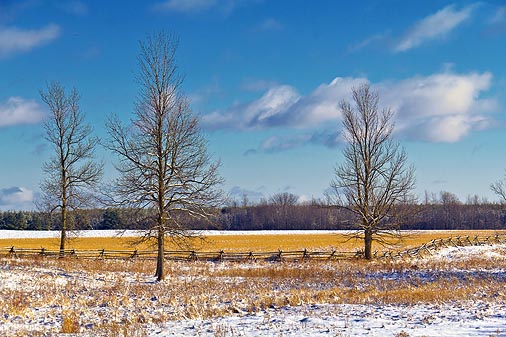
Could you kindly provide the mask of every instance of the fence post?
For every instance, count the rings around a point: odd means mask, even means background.
[[[196,252],[195,251],[191,251],[190,258],[191,260],[196,261],[198,260],[198,257]]]
[[[333,258],[335,255],[336,251],[332,248],[331,253],[329,257],[329,260]]]

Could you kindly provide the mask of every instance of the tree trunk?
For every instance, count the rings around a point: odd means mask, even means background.
[[[364,237],[364,245],[365,243],[364,255],[365,259],[369,260],[372,259],[372,232],[369,230],[365,230]]]
[[[155,276],[157,279],[157,281],[161,281],[165,278],[164,267],[164,241],[165,235],[164,230],[163,215],[160,215],[159,222],[159,224],[157,242],[158,249],[157,254],[157,263]]]
[[[64,197],[62,198],[61,219],[61,228],[60,249],[59,256],[60,258],[64,257],[65,253],[65,245],[67,238],[67,232],[66,234],[67,226],[67,208],[66,191],[67,190],[63,189],[63,193]]]

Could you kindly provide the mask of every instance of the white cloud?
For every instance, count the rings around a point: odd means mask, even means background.
[[[341,114],[339,107],[340,102],[344,99],[349,99],[351,96],[351,88],[359,86],[360,84],[368,82],[366,78],[345,78],[337,77],[328,84],[322,84],[315,89],[312,93],[302,98],[293,106],[289,110],[288,114],[291,118],[293,122],[293,126],[306,128],[320,125],[323,123],[340,118]]]
[[[460,10],[456,10],[455,5],[450,5],[429,16],[426,17],[418,22],[411,28],[394,48],[395,52],[403,52],[413,48],[417,47],[425,42],[443,37],[449,33],[464,22],[469,19],[476,5],[470,5]]]
[[[279,85],[270,89],[258,99],[248,103],[236,105],[224,112],[216,111],[207,115],[203,116],[202,120],[204,127],[211,130],[222,129],[251,129],[271,126],[274,122],[273,121],[277,116],[285,114],[289,108],[296,103],[300,96],[293,87],[286,85]]]
[[[492,82],[492,74],[487,72],[481,74],[473,73],[463,75],[445,72],[425,77],[417,76],[397,82],[380,83],[376,86],[380,93],[380,99],[383,105],[391,108],[396,112],[397,132],[410,138],[419,139],[435,142],[455,142],[467,135],[473,130],[480,130],[491,124],[491,118],[486,114],[496,108],[496,103],[494,99],[480,98],[481,94],[489,90]]]
[[[24,210],[33,209],[34,192],[31,190],[24,187],[12,187],[8,188],[0,189],[0,208],[4,210]]]
[[[0,127],[23,124],[32,124],[40,122],[44,118],[44,113],[40,106],[36,102],[32,100],[27,100],[20,97],[9,97],[5,103],[0,102]]]
[[[492,124],[490,113],[497,109],[497,101],[492,98],[484,98],[483,94],[490,89],[492,81],[492,73],[478,73],[458,74],[448,71],[427,76],[417,76],[397,81],[386,81],[370,85],[379,92],[381,106],[392,108],[396,114],[396,133],[403,137],[433,142],[456,142],[474,131],[486,128]],[[223,111],[215,111],[203,117],[203,126],[209,130],[227,129],[232,130],[254,130],[272,128],[293,128],[303,130],[299,135],[269,137],[260,144],[258,149],[248,149],[247,154],[259,152],[275,152],[290,149],[308,144],[322,144],[331,147],[339,145],[339,131],[341,114],[339,105],[342,100],[351,100],[351,88],[370,81],[365,78],[337,78],[327,84],[322,84],[307,95],[300,95],[295,88],[287,85],[278,85],[268,90],[257,100],[235,105]]]
[[[60,27],[54,24],[50,24],[43,28],[34,30],[24,30],[13,27],[0,27],[0,57],[9,55],[20,52],[25,52],[37,47],[48,43],[57,38],[60,34]]]
[[[350,97],[350,88],[368,80],[361,78],[338,78],[327,84],[322,84],[307,96],[301,96],[294,87],[287,85],[276,85],[265,92],[259,99],[246,103],[238,104],[224,111],[215,111],[203,117],[203,126],[210,130],[223,129],[257,129],[280,126],[289,126],[299,128],[304,128],[319,125],[323,122],[336,119],[340,116],[339,105],[341,99]]]
[[[476,120],[464,115],[452,115],[430,119],[425,126],[425,137],[436,142],[449,142],[447,143],[455,142],[467,135],[473,127],[474,122],[476,121],[480,122],[480,119]]]

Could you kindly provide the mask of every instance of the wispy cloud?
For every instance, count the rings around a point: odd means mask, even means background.
[[[32,100],[27,100],[23,98],[19,97],[10,97],[4,103],[0,102],[0,127],[10,126],[14,125],[25,124],[32,124],[40,122],[44,118],[44,113],[40,106],[36,102]]]
[[[506,6],[504,6],[497,8],[497,9],[489,21],[490,24],[495,25],[500,24],[498,25],[505,24],[506,24]]]
[[[277,153],[301,147],[309,144],[318,145],[323,145],[330,148],[334,148],[338,146],[341,140],[337,125],[335,129],[329,129],[317,130],[312,132],[308,132],[287,136],[271,136],[262,141],[257,148],[250,149],[244,152],[245,156],[261,153]]]
[[[47,44],[59,37],[61,30],[59,26],[54,24],[50,24],[40,29],[30,30],[25,30],[14,27],[0,27],[0,57],[8,56],[15,53],[26,52],[36,47]]]
[[[87,15],[89,13],[89,9],[87,5],[87,4],[82,1],[78,0],[71,0],[69,1],[58,1],[57,4],[58,8],[59,8],[64,11],[71,14],[81,16]]]
[[[154,4],[151,8],[158,12],[171,12],[189,15],[214,11],[226,15],[230,14],[239,7],[246,4],[258,1],[259,0],[167,0]]]
[[[203,87],[189,94],[189,98],[193,105],[200,105],[208,101],[212,97],[222,95],[223,91],[218,79],[214,79],[210,85]]]
[[[372,87],[379,92],[381,106],[392,108],[396,114],[396,133],[401,137],[432,142],[457,142],[472,132],[490,127],[493,123],[492,113],[499,108],[495,99],[482,97],[492,86],[492,74],[487,72],[459,74],[446,70],[445,71],[427,76],[416,76],[402,80],[371,83]],[[329,83],[320,85],[307,95],[301,95],[294,87],[287,85],[278,85],[269,89],[260,97],[253,101],[236,104],[225,110],[213,112],[203,116],[202,125],[209,130],[259,130],[273,128],[295,129],[298,133],[294,135],[270,137],[266,139],[255,149],[247,150],[246,155],[261,152],[272,153],[291,149],[309,144],[322,144],[328,147],[336,147],[339,143],[339,133],[341,114],[339,107],[341,100],[351,100],[351,88],[370,81],[365,78],[342,78],[338,77]]]
[[[273,18],[268,18],[266,19],[256,26],[255,26],[253,30],[259,32],[267,32],[280,31],[284,29],[284,26],[277,20]]]
[[[365,39],[357,43],[348,46],[347,51],[350,53],[352,53],[365,48],[369,46],[374,44],[378,44],[388,38],[388,34],[386,33],[382,33],[384,34],[376,34]]]
[[[240,204],[247,204],[243,206],[258,204],[261,200],[265,198],[264,192],[265,188],[263,186],[259,187],[254,190],[248,189],[239,186],[235,186],[230,189],[228,193],[230,198],[234,201],[238,202]]]
[[[425,42],[444,37],[463,23],[470,18],[477,5],[470,5],[459,10],[453,5],[448,6],[431,15],[426,17],[413,25],[404,36],[396,45],[394,49],[395,52],[403,52],[419,46]]]
[[[502,6],[495,9],[494,13],[491,15],[487,23],[488,25],[486,32],[486,33],[495,35],[499,35],[498,34],[502,36],[506,31],[506,6]]]
[[[218,0],[168,0],[163,2],[162,2],[155,5],[156,9],[161,10],[177,12],[184,13],[193,13],[205,11],[210,9],[218,5]]]
[[[28,210],[34,208],[33,202],[34,198],[34,192],[28,188],[22,187],[11,187],[9,188],[0,189],[0,209],[5,210]]]
[[[243,81],[241,85],[241,89],[248,91],[254,92],[263,91],[270,89],[279,85],[279,83],[273,80],[257,79],[251,79],[251,78]]]

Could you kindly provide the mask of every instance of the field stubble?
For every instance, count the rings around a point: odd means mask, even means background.
[[[443,260],[422,259],[395,261],[310,261],[302,263],[284,262],[219,263],[213,262],[167,262],[167,279],[160,283],[153,283],[154,262],[133,260],[129,261],[62,259],[11,259],[0,259],[0,270],[5,278],[0,291],[0,325],[16,322],[25,327],[43,321],[41,333],[85,333],[91,335],[143,336],[147,325],[161,325],[168,320],[197,319],[256,313],[280,307],[316,304],[361,304],[406,306],[423,303],[435,305],[471,301],[490,301],[506,303],[504,288],[506,274],[496,270],[506,270],[505,259],[491,261],[478,258],[453,263]],[[20,334],[27,333],[38,335],[33,331],[19,330]]]
[[[459,304],[474,301],[501,303],[506,304],[504,285],[506,281],[506,262],[504,258],[492,259],[478,256],[471,259],[451,261],[444,259],[415,259],[368,261],[357,260],[343,261],[265,262],[226,263],[212,262],[167,262],[167,277],[164,282],[155,283],[152,273],[155,269],[155,261],[130,260],[72,259],[33,258],[29,259],[0,258],[0,275],[3,281],[0,285],[0,334],[41,336],[57,333],[77,333],[96,336],[145,336],[148,326],[162,326],[165,321],[184,319],[199,319],[256,313],[282,307],[318,304],[362,304],[408,306],[418,304],[440,305],[447,303]],[[255,249],[270,250],[275,245],[285,244],[283,236],[256,236],[255,240],[267,241],[252,247],[241,244],[241,250]],[[214,241],[217,247],[239,250],[234,236],[226,236]],[[420,235],[404,241],[406,246],[417,245],[436,237]],[[301,249],[287,244],[283,249]],[[335,243],[337,238],[329,234],[329,238]],[[115,243],[129,238],[115,238]],[[99,243],[106,245],[110,238]],[[484,235],[476,233],[460,235]]]

